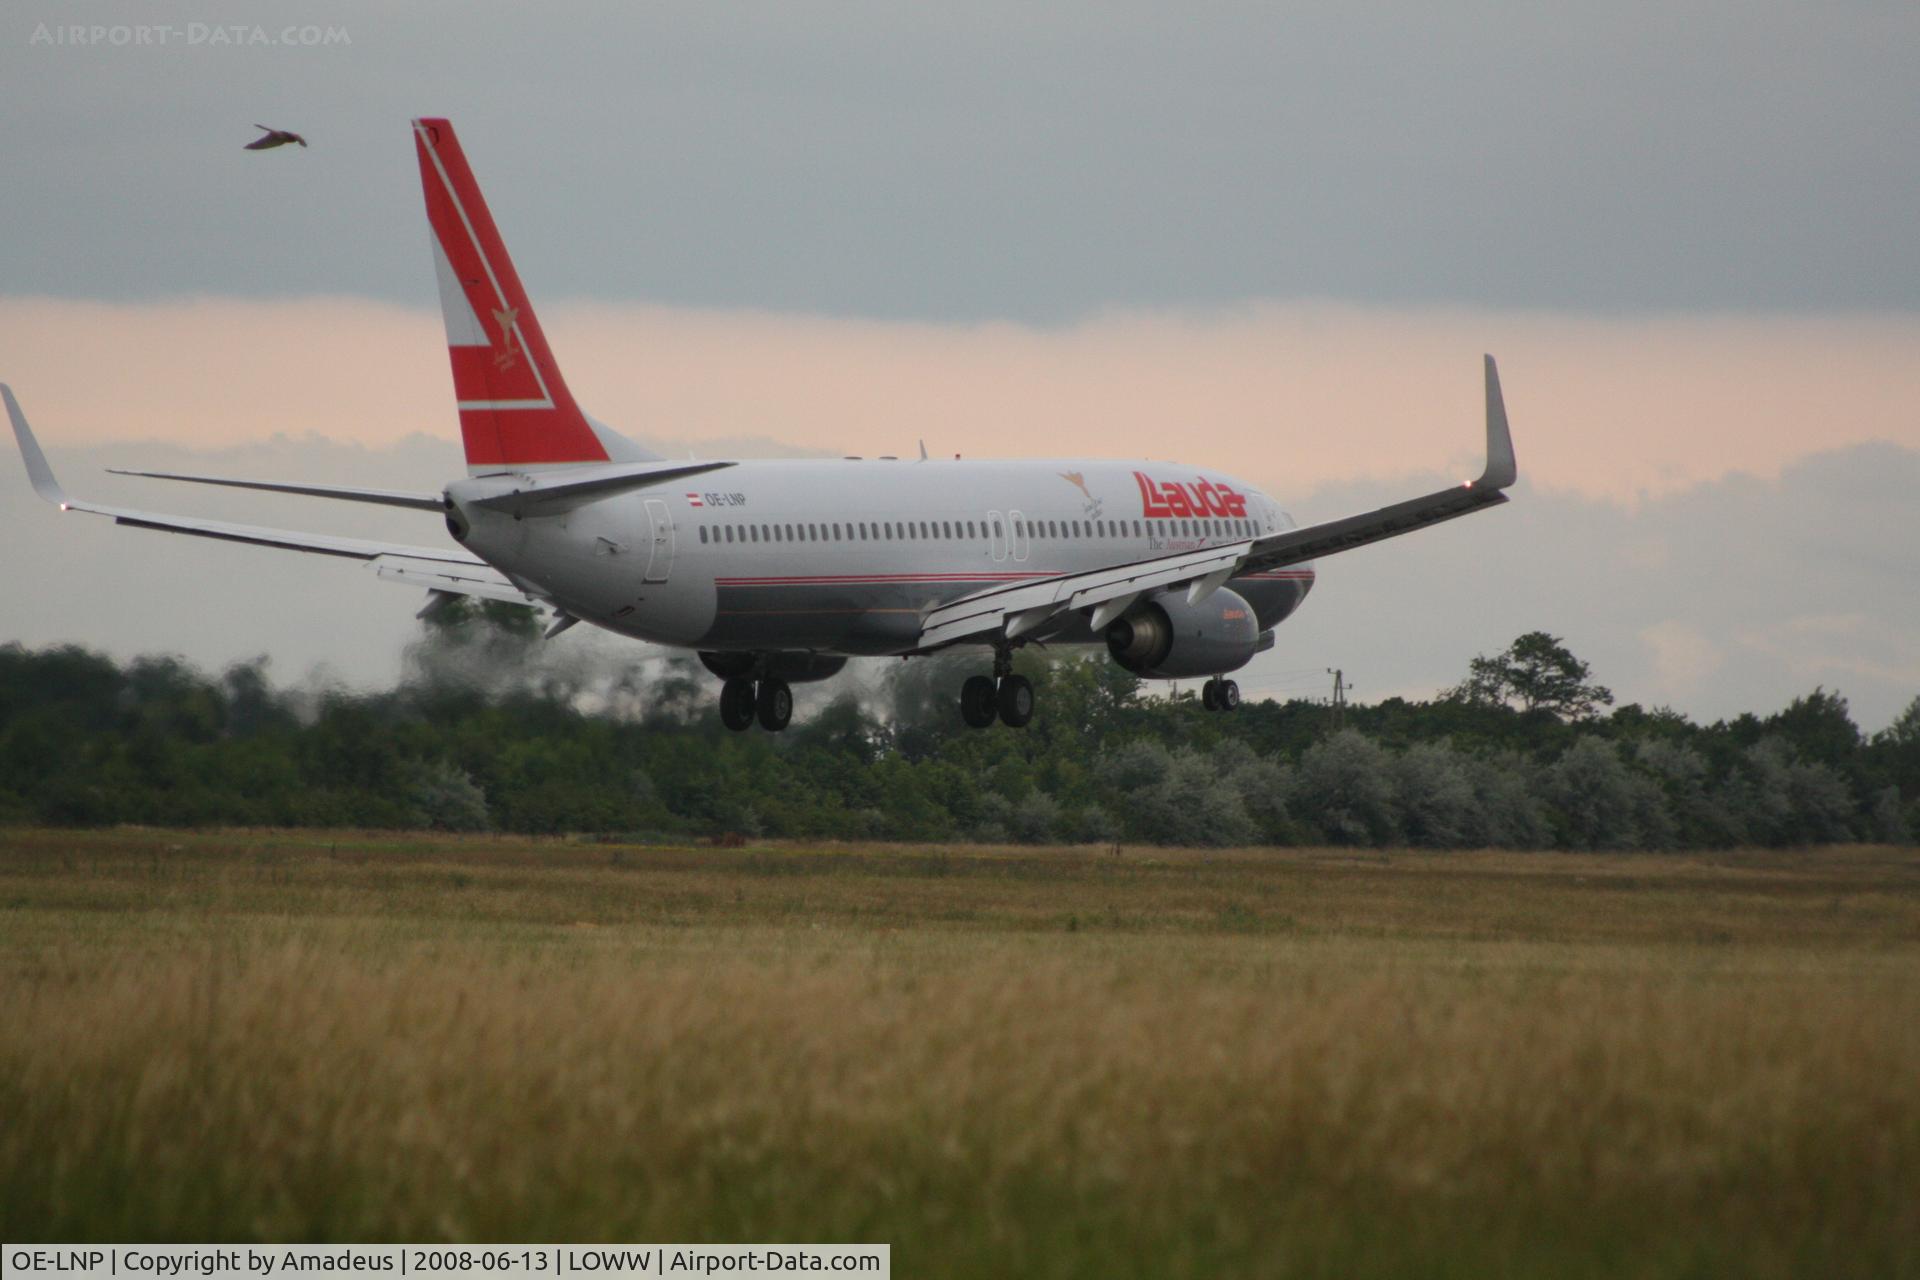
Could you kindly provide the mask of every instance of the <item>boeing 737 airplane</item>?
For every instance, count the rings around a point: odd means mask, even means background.
[[[10,388],[0,387],[34,490],[61,509],[109,516],[119,524],[365,561],[380,578],[428,590],[426,614],[463,595],[551,610],[550,638],[581,620],[636,639],[693,650],[721,682],[720,715],[730,729],[784,729],[793,711],[791,684],[829,679],[854,655],[920,656],[960,646],[981,650],[981,668],[958,691],[966,724],[1024,726],[1035,711],[1032,685],[1011,666],[1021,645],[1103,645],[1124,669],[1151,678],[1206,677],[1204,705],[1230,712],[1240,699],[1230,674],[1273,645],[1273,629],[1298,607],[1315,581],[1314,560],[1503,503],[1517,471],[1493,358],[1485,358],[1486,462],[1482,476],[1462,485],[1327,523],[1298,527],[1269,495],[1218,470],[1168,463],[1089,460],[947,461],[878,459],[668,462],[583,413],[568,389],[449,121],[423,118],[412,122],[468,473],[436,494],[149,472],[123,474],[406,508],[438,514],[457,549],[399,545],[99,505],[69,496],[54,476]]]

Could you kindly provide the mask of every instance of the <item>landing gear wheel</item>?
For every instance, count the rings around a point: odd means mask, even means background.
[[[1211,678],[1204,683],[1202,693],[1202,702],[1205,709],[1210,712],[1219,710],[1221,706],[1219,694],[1220,682],[1218,678]]]
[[[755,708],[755,689],[751,681],[741,678],[727,680],[723,685],[720,697],[720,709],[722,721],[727,729],[735,731],[747,730],[753,724]]]
[[[760,724],[765,729],[772,732],[784,730],[790,721],[793,707],[791,689],[785,681],[768,677],[760,682],[755,710]]]
[[[1034,694],[1030,681],[1024,676],[1013,674],[1000,679],[997,692],[998,713],[1003,723],[1012,728],[1025,727],[1032,718],[1034,707]]]
[[[1238,708],[1241,702],[1241,697],[1237,682],[1229,679],[1219,680],[1219,688],[1217,698],[1217,706],[1220,711],[1231,712]]]
[[[987,728],[994,722],[997,714],[997,693],[994,680],[990,676],[976,675],[967,679],[963,684],[960,697],[961,713],[964,721],[970,728]]]

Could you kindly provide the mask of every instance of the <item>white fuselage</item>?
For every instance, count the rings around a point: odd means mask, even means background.
[[[1119,565],[1281,531],[1292,523],[1270,498],[1219,473],[1173,464],[1100,461],[845,460],[748,461],[686,479],[593,501],[559,514],[517,517],[470,503],[514,488],[515,475],[479,476],[448,487],[457,515],[456,534],[469,549],[564,612],[623,634],[664,644],[716,651],[806,651],[823,654],[884,655],[914,651],[922,618],[935,606],[991,587]],[[1297,607],[1314,578],[1311,566],[1300,565],[1232,581],[1268,629]],[[1082,617],[1071,614],[1039,637],[1068,643],[1096,641]]]

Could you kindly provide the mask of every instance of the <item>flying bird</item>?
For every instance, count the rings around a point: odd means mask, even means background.
[[[308,146],[307,141],[300,135],[291,131],[275,129],[256,123],[254,127],[264,130],[264,136],[244,146],[248,150],[266,150],[292,143],[296,143],[303,148]]]

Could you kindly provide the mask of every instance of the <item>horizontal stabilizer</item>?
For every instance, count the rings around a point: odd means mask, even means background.
[[[246,480],[178,473],[108,468],[110,474],[202,484],[434,511],[442,511],[446,504],[440,495],[422,493],[294,483]]]
[[[0,391],[33,488],[40,497],[64,511],[77,511],[109,517],[118,524],[220,540],[367,561],[389,556],[492,572],[469,553],[282,529],[97,504],[71,497],[58,482],[10,387],[0,384]]]
[[[475,505],[520,516],[558,515],[588,501],[710,472],[737,465],[730,461],[596,468],[585,478],[569,480],[565,477],[578,471],[552,471],[518,477],[511,491],[473,500]]]

